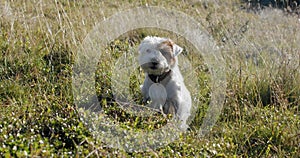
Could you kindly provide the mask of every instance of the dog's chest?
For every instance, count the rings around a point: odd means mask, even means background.
[[[148,94],[152,101],[155,100],[162,100],[162,98],[166,98],[168,101],[168,98],[172,98],[176,97],[177,98],[180,93],[181,89],[181,87],[179,81],[173,80],[174,79],[170,79],[166,81],[168,82],[163,81],[159,83],[153,83],[152,81],[148,88]]]
[[[162,84],[157,83],[153,83],[149,88],[149,95],[150,99],[158,104],[162,105],[166,102],[167,98],[167,92],[165,88]]]

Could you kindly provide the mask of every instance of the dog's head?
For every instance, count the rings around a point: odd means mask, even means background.
[[[147,36],[141,43],[139,47],[139,63],[142,68],[146,73],[156,75],[160,75],[168,71],[174,67],[177,63],[177,56],[181,53],[183,49],[177,45],[172,41],[169,39],[157,37],[151,37]]]

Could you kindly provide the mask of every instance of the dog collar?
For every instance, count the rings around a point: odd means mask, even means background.
[[[158,75],[148,74],[148,75],[152,82],[153,81],[154,83],[158,83],[165,79],[171,72],[171,70],[168,71],[163,73],[164,74]]]

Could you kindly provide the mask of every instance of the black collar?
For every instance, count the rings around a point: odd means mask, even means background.
[[[168,71],[163,73],[164,74],[158,75],[148,74],[149,78],[155,83],[158,83],[165,79],[171,72],[171,70]]]

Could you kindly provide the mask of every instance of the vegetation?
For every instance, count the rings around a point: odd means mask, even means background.
[[[300,148],[300,34],[299,29],[300,25],[299,16],[290,12],[269,8],[254,12],[244,9],[246,4],[237,0],[219,1],[150,1],[146,0],[112,1],[99,1],[95,0],[81,1],[61,0],[63,1],[18,1],[14,2],[6,1],[0,1],[0,157],[25,157],[29,156],[56,157],[60,156],[75,157],[102,157],[106,156],[121,157],[223,157],[300,157]],[[201,56],[196,55],[197,51],[185,38],[165,30],[145,28],[131,31],[108,43],[104,51],[109,53],[102,53],[97,69],[95,90],[102,108],[93,110],[103,110],[106,115],[117,122],[121,128],[125,129],[153,131],[165,125],[169,118],[162,117],[159,113],[149,117],[136,116],[123,109],[117,104],[113,103],[112,77],[115,72],[111,66],[128,50],[135,49],[143,37],[150,35],[166,36],[171,38],[186,49],[181,57],[186,57],[192,64],[197,82],[201,88],[190,86],[189,89],[198,102],[193,105],[196,111],[195,118],[191,121],[190,130],[180,135],[178,139],[165,146],[156,149],[140,152],[127,152],[123,150],[110,147],[94,137],[86,122],[82,118],[81,109],[74,102],[72,87],[72,72],[77,53],[87,34],[101,21],[121,10],[125,10],[138,6],[158,6],[183,12],[197,20],[208,33],[212,36],[220,48],[226,64],[227,83],[225,103],[218,121],[209,134],[198,138],[198,132],[210,102],[211,82],[210,72]],[[137,69],[130,77],[130,92],[135,103],[141,103],[141,96],[138,88],[142,81],[142,73]]]

